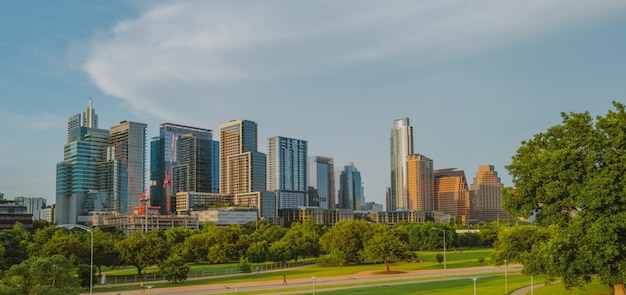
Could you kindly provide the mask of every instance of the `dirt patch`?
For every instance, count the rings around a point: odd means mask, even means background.
[[[408,273],[405,271],[394,271],[392,270],[388,272],[386,271],[365,271],[357,273],[354,275],[352,276],[357,277],[371,276],[380,275],[391,275]]]

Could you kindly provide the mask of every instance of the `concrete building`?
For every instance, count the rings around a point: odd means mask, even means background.
[[[41,220],[44,220],[50,223],[55,223],[56,221],[55,213],[56,211],[56,204],[53,204],[41,209],[40,213],[41,215]]]
[[[457,170],[453,168],[447,169],[439,169],[434,171],[436,200],[436,209],[441,211],[454,217],[463,220],[463,225],[469,217],[469,190],[467,181],[463,170]]]
[[[336,205],[335,194],[334,159],[329,157],[311,156],[308,160],[308,183],[309,205],[311,207],[318,207],[322,209],[335,209]]]
[[[243,225],[257,221],[257,212],[256,208],[242,207],[225,207],[223,208],[218,208],[194,211],[193,215],[197,217],[200,224],[203,224],[208,222],[223,226],[230,225]]]
[[[176,205],[176,211],[178,215],[188,215],[195,211],[211,209],[209,208],[228,206],[234,204],[234,196],[214,193],[194,192],[180,192],[175,195]]]
[[[25,229],[32,231],[33,218],[32,214],[28,213],[26,206],[19,205],[14,201],[0,200],[0,230],[12,229],[17,221],[23,224]]]
[[[407,156],[407,183],[409,203],[409,208],[412,210],[435,210],[435,198],[433,166],[433,160],[420,154],[411,154]]]
[[[493,165],[480,165],[473,182],[470,186],[470,216],[472,220],[483,221],[492,221],[509,219],[509,217],[504,210],[502,206],[503,197],[501,191],[503,185],[495,170]]]
[[[252,192],[248,193],[238,194],[234,196],[234,204],[238,206],[252,207],[257,209],[258,215],[259,218],[268,222],[272,224],[278,224],[277,213],[277,198],[275,192],[264,191],[262,192]]]
[[[294,222],[301,222],[308,217],[312,217],[315,222],[321,224],[328,226],[332,226],[342,220],[350,220],[354,219],[354,211],[347,209],[326,209],[311,207],[302,207],[298,208],[294,208],[278,209],[278,215],[280,219],[280,225],[284,227],[289,227]]]
[[[96,224],[94,226],[114,227],[121,230],[127,237],[136,231],[144,232],[152,230],[165,230],[182,226],[192,229],[197,229],[200,225],[196,216],[186,216],[151,214],[146,215],[144,214],[115,214],[102,215],[102,225]]]
[[[265,155],[257,152],[257,123],[247,120],[233,120],[220,126],[220,193],[227,194],[247,193],[253,191],[264,191],[266,186],[265,171]]]
[[[275,193],[278,200],[278,209],[289,208],[295,208],[308,205],[308,184],[307,180],[308,176],[307,165],[308,152],[307,141],[296,139],[277,136],[268,139],[267,170],[267,190]]]
[[[384,223],[389,225],[393,225],[406,222],[409,223],[423,223],[429,221],[436,223],[444,223],[444,212],[436,210],[397,210],[399,211],[373,212],[369,213],[369,217],[373,222]]]
[[[33,220],[37,220],[42,219],[41,210],[46,207],[46,199],[40,197],[36,198],[24,197],[15,197],[14,200],[17,205],[25,206],[27,209],[27,213],[32,214],[33,216]]]
[[[402,118],[400,119],[394,120],[392,129],[391,130],[391,143],[390,147],[391,157],[391,189],[389,197],[389,203],[391,207],[388,206],[387,211],[394,211],[397,209],[409,209],[408,185],[407,172],[407,167],[406,162],[408,155],[413,154],[413,129],[409,122],[409,118]]]

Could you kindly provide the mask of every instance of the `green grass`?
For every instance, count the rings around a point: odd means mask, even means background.
[[[385,270],[384,264],[380,263],[378,264],[351,264],[340,267],[323,267],[315,265],[304,268],[289,268],[276,272],[261,272],[260,274],[240,275],[235,275],[217,278],[195,279],[184,282],[182,286],[200,285],[205,284],[218,283],[222,284],[229,283],[272,280],[281,281],[284,274],[291,278],[308,278],[312,276],[322,277],[348,275],[355,274],[364,271],[380,270],[381,271]],[[468,267],[487,265],[490,261],[489,257],[493,249],[475,249],[473,250],[465,250],[461,253],[446,252],[447,268]],[[391,264],[391,270],[404,271],[412,270],[443,269],[443,264],[439,264],[436,260],[436,252],[419,252],[418,255],[424,262],[399,262]],[[190,266],[193,271],[206,271],[211,272],[216,270],[223,275],[226,269],[230,268],[234,270],[238,264],[232,263],[230,264],[199,264]],[[106,270],[107,275],[111,278],[115,276],[122,276],[126,275],[133,276],[136,274],[136,268],[132,267],[128,267],[123,269],[118,269]],[[139,287],[136,285],[119,286],[114,285],[113,291],[135,290]],[[153,284],[157,288],[163,288],[175,286],[181,286],[181,284],[163,283],[149,284]],[[97,285],[93,290],[102,292],[107,290],[105,286]],[[148,268],[148,274],[158,272],[158,268]],[[485,257],[485,261],[482,265],[477,261],[480,256]],[[134,282],[132,279],[128,282]]]
[[[607,295],[611,293],[608,286],[600,284],[596,279],[589,284],[585,286],[583,290],[576,288],[566,290],[563,284],[559,283],[552,284],[547,286],[543,286],[535,289],[534,292],[535,295],[558,295],[562,294],[575,295]],[[530,292],[526,293],[530,295]]]

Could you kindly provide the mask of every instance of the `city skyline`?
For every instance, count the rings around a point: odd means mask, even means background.
[[[482,0],[470,4],[453,1],[430,3],[396,1],[388,5],[375,2],[303,3],[298,6],[286,1],[251,3],[242,2],[120,1],[102,3],[74,2],[32,4],[19,2],[4,4],[0,16],[4,39],[0,46],[0,82],[4,104],[0,114],[3,139],[0,190],[6,197],[42,197],[54,204],[56,163],[62,161],[68,117],[84,109],[86,100],[93,98],[99,128],[108,128],[126,120],[148,124],[147,136],[157,136],[159,123],[168,122],[217,130],[219,125],[232,119],[247,119],[259,123],[259,141],[278,136],[307,139],[309,154],[334,158],[335,168],[353,161],[362,173],[366,200],[384,204],[386,189],[389,185],[389,129],[394,119],[409,117],[414,128],[414,151],[434,160],[434,169],[458,168],[468,176],[475,175],[480,165],[491,164],[505,185],[513,185],[505,168],[522,141],[560,122],[560,112],[585,112],[600,116],[611,108],[611,101],[624,101],[626,62],[622,57],[626,47],[626,4],[622,1],[530,1],[511,3]],[[265,144],[261,144],[258,152],[267,153]]]

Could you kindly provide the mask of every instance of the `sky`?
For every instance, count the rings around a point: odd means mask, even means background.
[[[148,139],[158,135],[158,124],[168,122],[217,130],[219,125],[236,118],[258,122],[258,151],[267,152],[267,138],[280,135],[309,141],[309,154],[335,158],[336,171],[351,161],[361,171],[366,201],[385,204],[385,190],[390,184],[390,131],[395,119],[408,117],[414,129],[414,152],[433,159],[435,168],[461,168],[471,184],[479,165],[492,164],[506,187],[512,185],[506,166],[523,141],[561,122],[561,112],[589,112],[593,115],[605,115],[615,101],[626,103],[626,0],[538,0],[516,1],[486,0],[380,1],[358,0],[330,1],[151,1],[137,0],[84,1],[78,0],[40,1],[5,1],[0,4],[0,136],[0,191],[8,200],[18,196],[43,197],[54,204],[56,163],[63,160],[67,118],[84,110],[92,97],[102,130],[125,120],[148,123]]]

